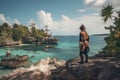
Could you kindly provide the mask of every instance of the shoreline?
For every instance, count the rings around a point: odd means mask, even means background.
[[[93,34],[90,36],[108,36],[110,34]]]
[[[114,77],[115,75],[112,73],[118,74],[117,72],[115,73],[116,70],[119,69],[120,65],[119,66],[120,62],[120,61],[119,61],[114,57],[108,57],[92,56],[94,57],[89,57],[89,62],[87,63],[81,64],[79,63],[80,59],[78,57],[76,58],[71,59],[66,61],[57,59],[58,58],[46,58],[41,60],[36,63],[35,63],[28,68],[19,68],[14,70],[10,73],[7,75],[2,77],[1,79],[6,80],[10,79],[13,80],[20,78],[22,79],[23,77],[21,76],[27,76],[23,78],[27,80],[29,79],[27,78],[37,80],[39,80],[37,79],[44,80],[42,79],[53,80],[55,77],[56,79],[65,78],[65,80],[77,80],[78,78],[82,80],[83,80],[83,78],[91,78],[93,80],[93,76],[98,80],[107,80],[106,78],[108,78],[112,76],[113,76],[113,78],[115,78],[110,80],[113,80],[118,79],[120,75],[116,77]],[[114,67],[111,73],[107,73],[107,71],[111,71],[111,68]],[[53,74],[55,74],[60,77],[58,77],[54,76]],[[99,71],[98,73],[94,73],[97,71]],[[31,74],[35,74],[36,75],[31,75]],[[100,70],[104,70],[103,72]],[[78,71],[75,70],[78,69]],[[28,72],[29,74],[29,75],[27,74]],[[66,76],[64,75],[65,73],[66,75]],[[80,74],[79,75],[79,76],[76,75]],[[98,76],[102,75],[101,76],[101,77]],[[81,71],[83,72],[78,72]],[[45,76],[40,76],[43,75]],[[105,78],[102,77],[107,77]],[[92,76],[91,74],[92,72]],[[86,79],[88,80],[90,79]],[[108,66],[110,67],[107,67]],[[104,75],[105,74],[107,75]]]

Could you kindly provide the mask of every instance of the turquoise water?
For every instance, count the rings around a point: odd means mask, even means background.
[[[48,48],[48,50],[44,51],[43,48],[47,45],[37,45],[33,44],[20,46],[12,47],[6,47],[0,48],[0,59],[4,58],[6,51],[10,50],[13,56],[18,55],[26,55],[26,54],[30,57],[32,57],[28,60],[31,61],[33,63],[34,63],[40,60],[41,59],[48,57],[57,57],[55,58],[66,60],[71,59],[77,57],[79,57],[79,45],[78,36],[56,36],[59,40],[58,44],[54,45],[50,45],[54,47],[55,48]],[[93,55],[98,54],[98,52],[105,46],[104,37],[106,36],[90,36],[90,49],[89,56],[95,56]],[[4,69],[0,69],[0,75],[5,74],[10,72],[11,70],[6,69],[2,70]]]
[[[55,47],[53,48],[48,48],[48,50],[44,51],[43,48],[47,45],[37,45],[33,44],[20,46],[14,47],[8,47],[0,48],[0,59],[3,58],[6,52],[6,51],[10,50],[13,56],[16,55],[26,55],[26,53],[29,57],[33,56],[35,57],[30,58],[30,61],[34,63],[35,62],[36,62],[41,59],[48,57],[55,57],[61,59],[66,60],[76,57],[80,56],[79,55],[79,51],[78,36],[57,36],[57,37],[59,40],[58,44],[54,45],[49,45]],[[97,51],[99,51],[105,46],[104,37],[106,36],[90,36],[90,49],[89,56],[93,56],[99,52]]]

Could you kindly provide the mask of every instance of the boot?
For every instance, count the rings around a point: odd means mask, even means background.
[[[83,55],[80,56],[81,58],[80,64],[83,64]]]
[[[88,62],[88,55],[86,53],[85,58],[86,58],[85,62]]]

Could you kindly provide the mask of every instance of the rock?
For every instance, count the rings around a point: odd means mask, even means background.
[[[47,80],[51,79],[52,80],[51,77],[52,79],[51,74],[51,70],[56,69],[61,66],[65,65],[65,61],[56,59],[57,58],[45,58],[47,59],[43,59],[34,64],[29,68],[20,68],[15,70],[11,73],[1,78],[0,80]]]
[[[30,57],[27,55],[25,55],[21,56],[17,55],[13,57],[8,57],[1,59],[0,64],[0,66],[2,66],[10,68],[16,68],[22,66],[27,66],[29,62],[26,60]]]
[[[11,52],[9,50],[6,52],[6,56],[9,56],[7,57],[11,56]]]
[[[90,63],[78,64],[72,64],[77,62],[75,61],[79,59],[75,59],[67,63],[70,65],[71,65],[71,67],[67,66],[67,68],[70,70],[68,71],[78,79],[76,80],[119,80],[120,78],[120,73],[119,75],[120,67],[120,61],[117,61],[112,57],[105,58],[97,57],[98,58],[94,57],[90,59],[89,62]],[[117,71],[119,72],[116,72]],[[114,75],[115,74],[117,75]]]
[[[49,58],[43,59],[38,62],[34,64],[29,68],[20,68],[15,70],[11,73],[1,78],[0,80],[120,80],[120,73],[119,75],[120,69],[120,61],[118,61],[113,57],[91,57],[90,59],[89,57],[89,62],[83,64],[77,63],[81,60],[78,58],[72,59],[65,62],[66,61],[55,59],[57,58]]]

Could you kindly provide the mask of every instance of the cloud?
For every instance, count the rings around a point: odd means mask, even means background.
[[[35,22],[34,19],[29,19],[31,20],[27,23],[30,24],[32,23]]]
[[[105,25],[102,20],[101,16],[97,15],[85,15],[86,16],[82,16],[80,19],[81,23],[83,23],[85,25],[87,30],[89,34],[97,34],[108,33],[107,29],[106,31],[104,27]],[[109,24],[109,23],[108,22],[108,24]]]
[[[100,16],[96,15],[84,15],[84,16],[77,18],[69,19],[69,21],[67,20],[68,21],[63,20],[57,21],[56,24],[57,28],[58,28],[60,29],[56,29],[57,33],[57,34],[64,35],[64,34],[67,35],[78,35],[79,33],[79,28],[81,24],[84,24],[86,27],[88,33],[91,34],[97,34],[108,33],[107,29],[106,31],[104,27],[105,26]]]
[[[75,33],[79,31],[77,31],[78,29],[77,25],[78,26],[79,25],[78,22],[71,19],[67,16],[63,15],[62,16],[61,15],[62,19],[58,21],[55,22],[56,30],[55,28],[56,34],[57,35],[74,35],[77,34]]]
[[[85,3],[88,4],[92,3],[94,0],[85,0]]]
[[[96,0],[94,3],[95,6],[99,6],[103,5],[106,1],[107,0]]]
[[[41,10],[38,12],[37,13],[39,21],[40,22],[42,26],[49,25],[47,26],[52,26],[53,25],[53,21],[51,13],[48,13],[42,10]]]
[[[93,13],[92,15],[99,16],[101,14],[97,13]]]
[[[70,32],[76,31],[73,29],[75,28],[70,26],[74,26],[74,22],[67,16],[63,15],[61,15],[61,20],[57,21],[53,21],[52,14],[50,13],[48,13],[42,10],[41,10],[36,14],[38,15],[38,19],[42,26],[48,25],[50,27],[48,27],[52,32],[54,35],[67,35],[70,34],[68,35],[75,34]]]
[[[62,20],[66,22],[66,21],[70,21],[70,18],[64,15],[62,15]]]
[[[120,10],[120,0],[111,0],[110,3],[115,7],[119,7]]]
[[[86,12],[86,10],[85,9],[82,9],[78,10],[78,12]]]
[[[14,19],[14,23],[19,24],[20,26],[20,21],[19,23],[18,19]]]
[[[0,23],[4,23],[8,22],[5,17],[4,14],[0,14]]]
[[[91,6],[96,7],[100,7],[108,0],[84,0],[85,4]]]
[[[111,4],[115,7],[120,7],[120,0],[84,0],[85,4],[92,7],[99,8],[100,8],[108,4]]]
[[[5,14],[0,14],[0,21],[1,25],[3,23],[8,23],[10,25],[14,24],[12,23],[20,24],[19,20],[16,18],[13,20],[9,17],[6,18],[4,15]]]
[[[90,15],[86,15],[76,18],[69,18],[69,17],[65,15],[61,15],[61,19],[57,21],[53,21],[53,19],[51,15],[51,13],[46,13],[46,12],[42,10],[42,12],[41,10],[38,14],[38,17],[41,22],[42,25],[48,25],[48,24],[51,26],[47,27],[52,31],[54,35],[78,35],[79,33],[79,28],[81,24],[84,24],[86,26],[87,30],[88,33],[91,34],[97,34],[108,33],[107,29],[106,31],[104,27],[105,26],[102,20],[101,16],[95,13],[94,13]],[[109,22],[108,24],[110,24]]]

